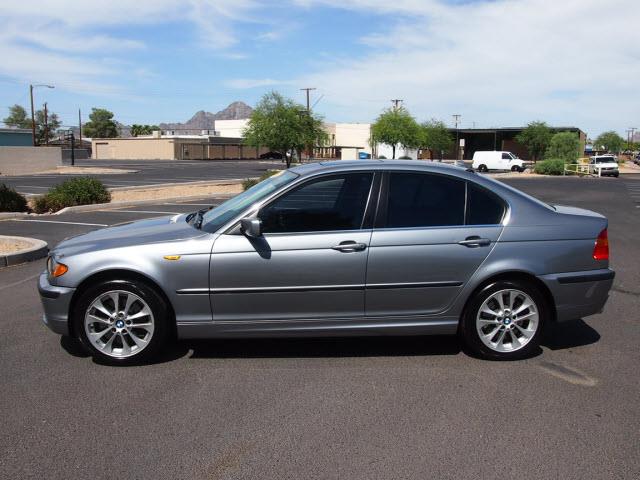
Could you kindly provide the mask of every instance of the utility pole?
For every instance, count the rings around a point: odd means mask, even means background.
[[[34,103],[33,98],[33,85],[30,84],[30,97],[31,113],[32,139],[32,143],[34,147],[36,146],[35,125]]]
[[[403,103],[403,99],[392,99],[391,101],[394,105],[394,110],[397,110],[400,104]]]
[[[456,160],[459,160],[460,147],[459,146],[459,129],[458,131],[459,120],[461,116],[460,114],[454,114],[451,116],[453,116],[455,124],[456,134]]]
[[[80,146],[82,149],[82,128],[81,113],[81,109],[78,109],[79,135]]]
[[[55,87],[51,85],[41,84],[36,84],[38,85],[29,84],[30,96],[31,113],[32,133],[32,140],[33,146],[37,146],[36,140],[35,127],[35,117],[34,106],[33,93],[33,89],[37,87],[44,87],[52,89]]]
[[[307,92],[306,93],[306,106],[307,112],[310,112],[310,91],[315,90],[317,89],[313,87],[308,87],[306,88],[302,88],[299,90]]]
[[[43,106],[44,114],[44,130],[45,144],[48,145],[48,119],[47,102],[45,102]]]

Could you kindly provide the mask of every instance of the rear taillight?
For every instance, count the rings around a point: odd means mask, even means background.
[[[609,246],[607,228],[601,231],[596,240],[593,252],[593,258],[596,260],[609,260]]]

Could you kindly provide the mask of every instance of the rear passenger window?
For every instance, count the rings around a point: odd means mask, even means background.
[[[464,225],[465,195],[465,181],[441,175],[406,173],[391,173],[389,179],[386,228],[447,226]]]
[[[504,202],[496,195],[478,186],[469,181],[467,194],[468,198],[466,221],[466,225],[493,225],[500,224],[504,215],[505,209]]]

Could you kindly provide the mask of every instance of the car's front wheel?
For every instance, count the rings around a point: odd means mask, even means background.
[[[499,360],[510,360],[528,357],[537,350],[543,326],[546,322],[549,312],[544,296],[535,286],[525,282],[498,281],[485,287],[474,296],[465,310],[461,326],[461,332],[464,342],[470,350],[484,358]]]
[[[128,281],[106,281],[82,292],[76,303],[73,315],[74,329],[83,347],[96,359],[105,363],[125,365],[147,361],[157,354],[160,348],[166,341],[169,329],[168,307],[165,300],[152,288],[142,283],[135,283]]]

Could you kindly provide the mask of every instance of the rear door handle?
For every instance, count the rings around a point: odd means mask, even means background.
[[[467,239],[458,242],[459,245],[461,245],[472,248],[474,247],[487,246],[491,244],[491,239],[481,238],[477,236],[472,236],[465,238]]]
[[[330,248],[334,250],[345,252],[350,252],[361,251],[365,249],[367,245],[363,243],[359,243],[352,241],[346,241]]]

